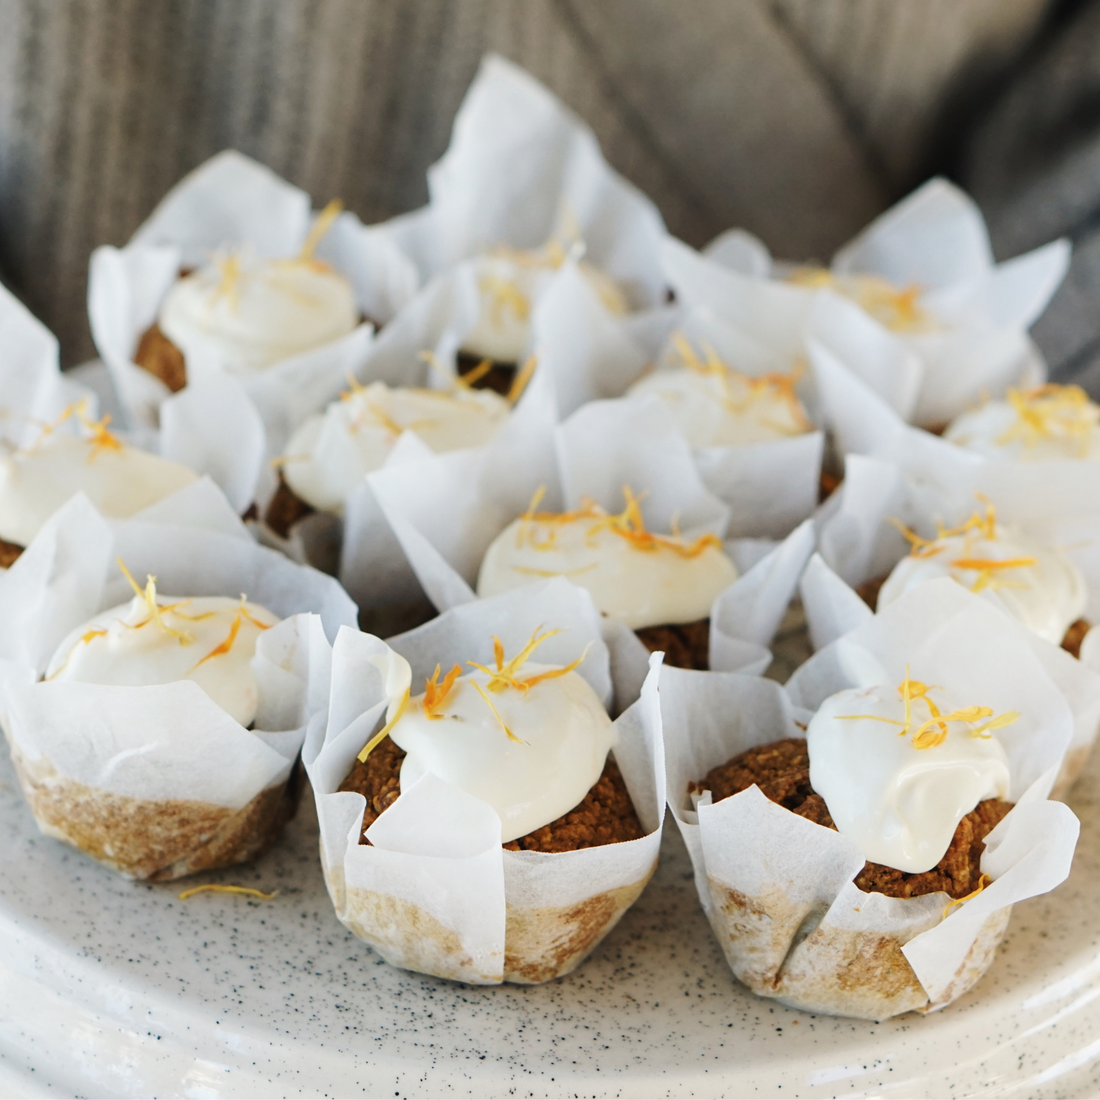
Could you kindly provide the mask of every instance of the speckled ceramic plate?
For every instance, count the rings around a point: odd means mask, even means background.
[[[658,873],[638,903],[591,958],[572,976],[541,987],[467,987],[397,971],[382,962],[337,923],[321,877],[310,799],[275,849],[251,868],[198,878],[280,891],[270,903],[216,893],[179,900],[180,885],[129,884],[62,844],[38,835],[4,753],[0,763],[0,1094],[16,1096],[472,1095],[477,1096],[1092,1096],[1100,1088],[1100,756],[1069,799],[1084,826],[1073,875],[1055,894],[1017,906],[993,968],[972,992],[942,1013],[875,1024],[803,1014],[757,999],[732,978],[698,906],[687,856],[670,818]],[[784,672],[799,660],[806,644],[793,618],[779,641]]]

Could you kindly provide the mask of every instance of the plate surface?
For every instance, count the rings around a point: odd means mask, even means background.
[[[271,903],[211,892],[179,901],[180,886],[127,883],[75,851],[37,833],[5,754],[0,764],[0,1094],[27,1096],[484,1095],[753,1096],[1095,1096],[1100,1072],[1100,865],[1099,756],[1070,799],[1084,826],[1072,878],[1053,895],[1018,905],[992,971],[959,1003],[931,1017],[908,1016],[880,1025],[808,1015],[757,999],[732,978],[698,906],[685,851],[670,817],[658,873],[638,903],[576,974],[542,987],[470,987],[392,970],[335,920],[318,866],[316,823],[310,799],[274,850],[250,868],[199,878],[280,891]]]

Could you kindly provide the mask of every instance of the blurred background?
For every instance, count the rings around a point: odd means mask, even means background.
[[[1065,234],[1076,253],[1069,279],[1034,332],[1058,380],[1079,380],[1100,397],[1100,0],[0,0],[0,277],[59,335],[66,366],[94,354],[84,312],[88,255],[98,244],[123,244],[173,182],[219,149],[237,147],[312,193],[317,206],[337,195],[366,222],[382,220],[426,202],[425,170],[447,146],[453,116],[484,52],[494,50],[525,66],[592,126],[610,163],[656,200],[672,232],[698,247],[725,228],[740,225],[761,236],[778,257],[824,260],[873,216],[931,174],[944,173],[972,192],[988,219],[1000,259]]]

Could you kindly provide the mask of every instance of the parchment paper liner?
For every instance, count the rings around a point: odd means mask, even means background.
[[[51,519],[0,582],[0,714],[24,792],[42,832],[67,840],[130,878],[167,879],[252,858],[274,838],[297,804],[298,781],[288,786],[309,722],[325,723],[331,652],[324,632],[355,621],[355,607],[334,581],[255,545],[231,510],[207,481],[177,493],[179,511],[205,524],[189,527],[156,523],[156,513],[111,525],[80,494]],[[151,687],[118,687],[66,682],[39,682],[49,658],[67,633],[101,610],[124,602],[132,594],[114,563],[120,556],[137,577],[155,572],[163,595],[248,595],[284,620],[260,636],[253,665],[261,695],[253,730],[245,730],[191,681]]]
[[[724,535],[731,510],[705,488],[690,451],[659,400],[592,402],[557,427],[549,405],[538,392],[550,382],[540,369],[534,376],[527,415],[518,411],[485,448],[391,465],[369,476],[361,493],[349,499],[341,579],[355,597],[370,606],[370,590],[384,577],[387,588],[403,576],[404,592],[423,590],[440,611],[471,601],[481,560],[491,540],[526,510],[536,489],[547,488],[540,509],[576,508],[586,495],[613,513],[623,509],[622,485],[647,493],[643,506],[649,530],[668,531],[676,519],[688,539],[708,531]],[[778,544],[765,538],[732,540],[726,545],[743,575],[716,599],[711,611],[711,667],[763,671],[771,661],[768,645],[788,605],[814,541],[809,520]],[[751,530],[751,499],[739,518]],[[389,531],[395,543],[387,545],[376,532]],[[406,579],[411,568],[417,588]]]
[[[423,627],[390,640],[390,647],[373,636],[342,629],[334,646],[331,702],[327,729],[310,732],[303,754],[318,808],[322,865],[338,919],[394,966],[478,984],[542,982],[570,973],[597,945],[642,891],[656,865],[663,813],[664,771],[657,689],[659,656],[639,665],[612,654],[601,639],[602,622],[587,593],[556,578],[522,591],[457,607]],[[369,829],[372,847],[358,844],[366,801],[360,794],[336,791],[360,750],[381,723],[392,690],[392,653],[400,653],[412,666],[414,694],[436,665],[491,658],[493,633],[514,653],[539,625],[564,630],[539,648],[541,662],[570,662],[591,642],[591,650],[579,670],[609,707],[613,696],[622,712],[616,720],[619,741],[613,752],[647,835],[637,840],[565,853],[512,852],[501,849],[500,821],[491,807],[429,773],[397,800]]]
[[[1000,396],[1008,385],[1045,381],[1047,366],[1026,332],[1043,311],[1068,269],[1070,246],[1064,238],[996,266],[982,214],[969,196],[939,177],[923,185],[878,218],[833,257],[832,271],[839,275],[868,274],[883,277],[900,287],[921,286],[921,304],[936,317],[941,327],[931,332],[890,332],[863,313],[873,328],[864,328],[864,338],[880,342],[883,335],[907,354],[895,364],[861,353],[848,360],[853,370],[905,419],[926,426],[943,425],[986,393]],[[734,239],[723,235],[700,257],[674,242],[666,249],[666,270],[681,300],[695,302],[696,285],[709,267],[725,269],[717,312],[752,335],[787,334],[786,339],[821,338],[821,326],[845,325],[840,297],[781,282],[797,265],[772,262],[765,245],[743,232]]]
[[[1068,874],[1079,826],[1066,806],[1045,800],[1072,730],[1068,702],[1041,667],[1021,630],[1004,625],[998,611],[951,582],[933,582],[813,657],[795,675],[786,690],[758,677],[662,669],[660,690],[670,804],[691,855],[699,897],[735,975],[757,993],[809,1011],[881,1020],[913,1009],[924,1012],[943,1008],[967,991],[989,966],[1014,902],[1052,889]],[[707,792],[694,807],[686,785],[750,747],[801,735],[812,713],[826,697],[847,687],[902,681],[907,661],[913,672],[995,708],[998,713],[1017,705],[1023,717],[1002,736],[1012,769],[1014,810],[988,835],[981,869],[994,880],[981,894],[942,917],[950,898],[944,892],[911,900],[859,892],[851,880],[862,869],[864,858],[852,842],[769,801],[756,786],[713,805]]]
[[[1083,616],[1092,624],[1100,623],[1100,511],[1081,514],[1058,512],[1077,503],[1064,497],[1064,476],[1082,484],[1087,475],[1079,469],[1044,471],[1046,464],[1011,462],[1015,475],[1005,476],[1001,463],[959,461],[958,448],[928,436],[929,445],[909,451],[907,470],[887,461],[856,455],[847,457],[845,482],[819,515],[819,557],[812,560],[799,586],[813,644],[817,649],[869,618],[872,613],[853,588],[888,572],[910,549],[890,520],[897,519],[926,537],[934,536],[937,521],[953,527],[982,506],[979,494],[995,504],[999,521],[1015,526],[1037,542],[1061,549],[1079,566],[1089,588],[1089,601]],[[1029,634],[1037,657],[1071,702],[1074,715],[1074,734],[1055,788],[1055,798],[1065,793],[1083,769],[1100,729],[1100,631],[1093,627],[1082,642],[1079,662],[1059,647]],[[995,591],[987,590],[980,596],[1003,610]]]

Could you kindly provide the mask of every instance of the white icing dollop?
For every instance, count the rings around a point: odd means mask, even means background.
[[[655,394],[664,402],[678,429],[693,448],[759,443],[800,435],[812,429],[800,402],[786,384],[766,378],[756,380],[720,364],[705,370],[691,368],[661,369],[642,378],[627,391],[627,397],[640,397]]]
[[[251,665],[259,634],[279,621],[264,607],[226,597],[196,597],[190,599],[154,594],[162,626],[152,618],[147,596],[137,595],[129,602],[104,611],[69,634],[54,653],[46,670],[45,681],[65,681],[118,686],[152,686],[187,680],[197,683],[216,704],[243,726],[251,725],[258,707],[258,689]]]
[[[196,480],[196,474],[185,466],[124,444],[104,430],[90,436],[78,436],[55,430],[45,433],[40,440],[26,450],[0,455],[0,539],[26,547],[53,513],[78,492],[84,492],[104,517],[126,519]]]
[[[565,259],[559,246],[530,251],[502,248],[480,255],[474,260],[479,296],[479,311],[477,323],[464,339],[461,350],[471,355],[503,363],[518,363],[523,357],[530,339],[531,308],[541,284]],[[629,305],[619,286],[604,272],[581,260],[577,267],[597,293],[604,307],[620,316],[629,312]]]
[[[503,844],[525,835],[553,821],[579,804],[600,776],[615,738],[614,727],[596,694],[586,680],[574,671],[530,685],[526,690],[508,685],[495,691],[492,675],[478,669],[459,677],[429,718],[424,705],[425,695],[414,696],[390,731],[391,740],[407,753],[401,767],[400,784],[405,790],[428,771],[491,805],[501,818]],[[515,674],[520,681],[554,670],[558,667],[531,662]]]
[[[924,685],[914,684],[908,728],[903,688],[883,686],[842,691],[825,700],[810,722],[807,732],[811,786],[824,800],[839,832],[857,844],[866,860],[911,873],[927,872],[944,857],[960,820],[984,799],[1007,798],[1011,786],[1008,759],[995,734],[974,735],[986,724],[999,718],[1007,725],[1014,715],[994,716],[988,707],[971,720],[945,720],[946,737],[927,748],[916,748],[922,725],[933,716],[926,698],[916,697]],[[958,699],[940,688],[926,689],[943,719],[970,706],[975,701]],[[932,741],[938,740],[938,727],[931,728]]]
[[[351,332],[360,321],[352,284],[326,264],[313,260],[262,260],[238,253],[219,255],[213,263],[177,280],[160,306],[158,325],[167,337],[183,351],[196,340],[216,348],[228,370],[240,372],[258,371],[282,360],[325,345]]]
[[[510,413],[511,404],[493,391],[457,389],[450,392],[416,388],[391,388],[378,381],[364,387],[357,387],[330,404],[324,412],[307,418],[290,439],[283,459],[282,474],[295,494],[318,510],[341,513],[346,499],[366,475],[383,464],[402,430],[413,430],[433,451],[441,452],[486,444]]]
[[[961,414],[949,425],[944,434],[945,439],[991,459],[1013,459],[1031,461],[1050,461],[1082,459],[1100,459],[1100,409],[1078,386],[1061,386],[1051,384],[1029,392],[1010,391],[1009,400],[988,402],[978,409]]]
[[[490,545],[481,564],[477,585],[478,596],[488,597],[553,576],[562,576],[590,592],[598,609],[635,630],[657,625],[693,622],[708,617],[715,598],[738,578],[737,570],[717,539],[705,538],[692,545],[676,538],[650,535],[638,524],[623,523],[624,516],[611,517],[598,508],[590,507],[579,512],[553,516],[527,514],[509,525]]]
[[[880,610],[924,582],[947,576],[973,591],[992,590],[1009,614],[1035,633],[1055,645],[1060,644],[1070,626],[1084,614],[1088,599],[1087,585],[1077,566],[1064,554],[999,527],[986,527],[981,534],[976,530],[940,538],[897,563],[879,592],[878,606]]]

